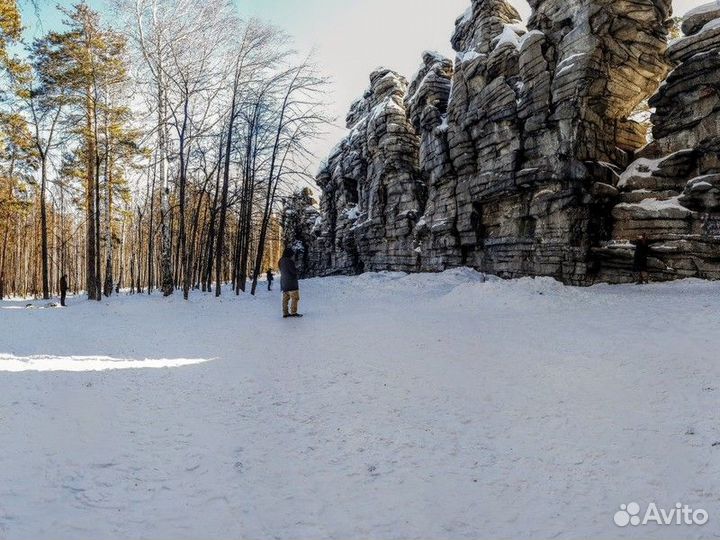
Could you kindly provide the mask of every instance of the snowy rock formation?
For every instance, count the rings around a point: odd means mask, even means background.
[[[421,69],[410,82],[387,68],[372,73],[369,90],[352,107],[346,121],[350,132],[333,151],[316,179],[322,191],[319,217],[291,233],[304,247],[307,274],[318,275],[376,270],[437,271],[463,264],[505,277],[545,274],[575,284],[632,279],[630,241],[645,231],[656,241],[653,268],[663,277],[694,275],[717,277],[714,268],[720,258],[720,222],[711,217],[720,201],[717,134],[720,127],[720,6],[715,2],[690,14],[683,27],[688,36],[666,47],[671,14],[671,0],[530,0],[533,14],[525,29],[511,3],[505,0],[476,0],[457,21],[452,43],[457,55],[453,61],[435,53],[424,53]],[[651,100],[654,142],[647,146],[646,127],[631,119],[640,104],[657,90],[673,64],[677,66]],[[304,213],[303,201],[295,201],[288,211]]]
[[[623,244],[644,232],[653,243],[652,269],[658,278],[671,279],[691,276],[714,279],[720,278],[720,2],[714,1],[689,12],[681,26],[685,36],[671,42],[666,56],[675,68],[648,103],[656,110],[651,118],[653,126],[653,141],[639,152],[637,160],[621,175],[619,204],[613,208],[613,238],[620,247],[612,245],[597,250],[604,258],[603,279],[618,280],[617,270],[629,265],[630,248],[622,249]]]
[[[323,191],[321,206],[323,218],[320,238],[316,247],[320,257],[316,262],[318,272],[357,272],[382,268],[411,268],[414,263],[413,240],[412,230],[425,201],[424,188],[419,175],[419,139],[408,117],[404,101],[408,93],[408,81],[393,70],[381,68],[370,75],[370,87],[364,96],[353,105],[347,119],[348,135],[336,148],[328,160],[328,165],[318,174],[317,183]]]

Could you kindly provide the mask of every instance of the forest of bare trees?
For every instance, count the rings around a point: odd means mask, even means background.
[[[281,247],[280,215],[283,199],[305,183],[311,158],[307,147],[328,121],[322,105],[327,81],[318,73],[311,60],[296,53],[285,33],[258,20],[241,20],[230,0],[114,0],[111,13],[99,13],[83,2],[62,10],[63,26],[25,44],[16,2],[3,1],[0,60],[3,70],[0,113],[0,295],[49,297],[57,291],[61,275],[67,275],[71,290],[96,301],[124,288],[136,293],[181,294],[187,299],[193,289],[215,292],[255,292],[258,276],[277,261]]]

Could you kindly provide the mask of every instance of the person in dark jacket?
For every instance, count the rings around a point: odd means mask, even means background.
[[[649,283],[648,274],[648,260],[650,249],[649,242],[646,235],[642,234],[635,243],[635,248],[633,268],[638,277],[637,284],[645,284]]]
[[[65,300],[66,302],[66,297],[68,288],[67,275],[63,275],[60,279],[60,282],[61,306],[65,307],[66,305]]]
[[[281,288],[283,292],[283,317],[302,317],[302,315],[297,313],[298,305],[300,297],[297,269],[294,260],[294,250],[288,246],[284,251],[283,255],[279,262],[279,266],[281,274]]]
[[[268,285],[268,291],[272,291],[272,284],[274,280],[274,275],[271,268],[268,268],[266,276],[267,281]]]

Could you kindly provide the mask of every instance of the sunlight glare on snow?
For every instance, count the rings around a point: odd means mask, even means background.
[[[98,371],[124,369],[152,369],[178,367],[200,364],[214,360],[209,358],[186,359],[182,358],[170,359],[165,358],[157,359],[129,359],[100,356],[62,356],[42,355],[21,357],[7,354],[0,354],[0,371],[11,372],[36,371],[58,371],[73,372]]]

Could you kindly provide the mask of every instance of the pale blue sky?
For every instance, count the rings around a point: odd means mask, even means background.
[[[331,112],[338,117],[338,127],[332,130],[314,149],[322,158],[342,135],[345,115],[351,102],[362,94],[368,84],[368,75],[372,70],[381,65],[393,68],[409,77],[418,69],[422,51],[430,49],[452,55],[449,39],[453,30],[455,20],[470,4],[470,0],[234,0],[243,15],[257,16],[271,21],[293,35],[299,48],[305,50],[316,48],[317,60],[325,72],[334,79]],[[57,25],[59,20],[54,8],[58,0],[40,0],[42,6],[40,22],[29,5],[24,8],[24,20],[30,34],[36,32],[40,23],[46,30]],[[689,9],[707,2],[707,0],[673,0],[676,14],[682,15]],[[525,0],[511,0],[526,18],[530,9]],[[105,0],[88,0],[89,5],[102,10]],[[70,5],[72,0],[60,0],[59,4]]]

